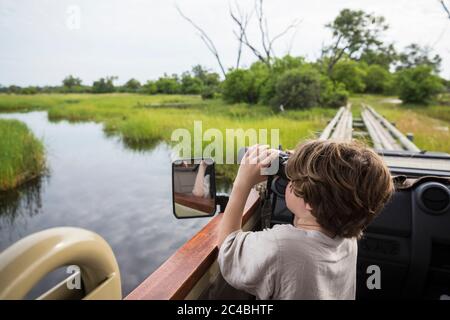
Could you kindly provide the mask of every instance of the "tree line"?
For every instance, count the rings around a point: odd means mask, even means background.
[[[22,88],[17,86],[0,87],[0,92],[23,94],[46,93],[100,93],[123,92],[146,94],[193,94],[200,95],[205,99],[220,97],[229,103],[243,102],[251,104],[270,104],[277,108],[308,108],[314,106],[328,106],[335,107],[344,105],[351,94],[364,93],[398,95],[404,102],[421,103],[429,103],[439,93],[450,90],[450,82],[439,76],[442,59],[439,55],[433,54],[431,49],[414,44],[407,46],[402,52],[398,52],[392,43],[385,44],[381,39],[384,33],[389,27],[384,18],[358,10],[343,9],[336,18],[325,26],[332,33],[332,39],[329,44],[323,46],[320,57],[314,61],[307,61],[304,57],[287,54],[283,57],[277,57],[274,53],[273,42],[297,25],[293,22],[280,34],[272,38],[268,38],[268,23],[264,14],[262,0],[257,0],[255,8],[257,20],[261,31],[261,50],[249,40],[246,31],[252,15],[246,14],[239,8],[235,11],[230,9],[230,15],[238,27],[235,33],[239,43],[236,66],[225,69],[213,41],[208,37],[207,33],[179,10],[180,14],[193,25],[200,34],[207,47],[216,58],[223,73],[223,81],[218,74],[198,65],[180,75],[175,74],[169,75],[165,74],[157,79],[141,83],[134,78],[129,80],[123,85],[114,85],[118,77],[108,76],[95,81],[90,85],[84,85],[80,78],[70,75],[63,80],[61,86],[31,87]],[[245,47],[253,53],[258,60],[246,68],[240,67],[240,56]]]
[[[0,87],[0,92],[18,94],[55,93],[114,93],[112,92],[151,94],[188,94],[201,95],[205,98],[213,98],[218,91],[221,83],[219,74],[210,71],[201,65],[196,65],[189,71],[184,72],[180,75],[175,74],[169,75],[165,74],[156,80],[152,80],[142,83],[136,79],[132,78],[122,85],[117,85],[113,83],[119,79],[115,76],[109,76],[103,77],[93,82],[92,85],[84,85],[81,79],[72,75],[65,77],[62,82],[61,86],[48,86],[40,87],[36,86],[22,87],[14,85],[7,87]]]

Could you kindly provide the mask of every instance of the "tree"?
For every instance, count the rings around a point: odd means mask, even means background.
[[[331,81],[327,76],[322,76],[322,82],[321,101],[321,105],[331,107],[338,108],[336,107],[346,106],[349,95],[349,92],[345,89],[345,85],[341,83]]]
[[[105,93],[114,92],[115,88],[113,82],[119,78],[115,76],[110,76],[105,78],[101,78],[97,81],[93,81],[92,91],[95,93]]]
[[[381,93],[386,92],[389,87],[391,83],[392,77],[389,71],[383,67],[379,65],[372,65],[367,68],[367,72],[364,80],[366,89],[366,92],[373,93]]]
[[[327,63],[328,61],[327,70],[330,75],[335,65],[345,56],[351,59],[356,58],[361,54],[364,49],[380,46],[382,43],[379,39],[380,33],[388,29],[388,26],[385,22],[384,17],[365,13],[364,11],[358,10],[343,9],[332,23],[327,24],[326,27],[332,30],[333,43],[323,49],[323,55],[328,56]]]
[[[273,99],[275,95],[276,89],[276,84],[283,73],[289,70],[298,68],[303,65],[305,61],[303,57],[294,57],[290,55],[286,55],[282,58],[275,58],[273,61],[272,66],[270,70],[270,75],[268,75],[266,80],[261,90],[259,99],[262,103],[269,104],[273,104]]]
[[[180,93],[181,91],[181,86],[177,75],[173,74],[172,76],[168,76],[167,74],[164,74],[164,76],[159,78],[155,83],[157,88],[157,92],[159,93],[172,94]]]
[[[156,94],[158,91],[157,85],[156,85],[155,81],[148,80],[142,87],[142,91],[147,94]]]
[[[427,47],[420,47],[420,45],[413,43],[405,48],[404,52],[399,55],[399,65],[397,66],[397,70],[414,67],[421,65],[425,65],[430,66],[435,73],[439,73],[442,58],[437,54],[431,57],[431,48]]]
[[[368,48],[364,50],[358,60],[360,62],[364,62],[368,65],[372,65],[375,64],[381,66],[387,70],[389,70],[392,65],[398,60],[398,54],[394,48],[393,44],[390,44],[386,46],[380,46],[376,48]]]
[[[246,70],[242,69],[235,69],[228,72],[227,77],[223,83],[223,98],[228,102],[233,103],[238,102],[257,103],[259,98],[262,87],[263,82],[262,75],[263,72],[259,65],[255,68]]]
[[[265,64],[271,69],[272,60],[275,58],[275,53],[273,47],[274,43],[290,31],[295,30],[298,26],[300,22],[296,19],[290,24],[280,33],[272,37],[269,36],[270,32],[269,33],[268,21],[264,11],[263,0],[255,0],[254,10],[248,14],[244,14],[236,1],[237,12],[230,8],[230,16],[238,28],[239,32],[234,31],[234,33],[239,42],[239,58],[242,45],[248,48],[256,57],[259,61]],[[257,27],[259,31],[260,45],[258,46],[254,43],[250,41],[247,32],[247,28],[254,14],[256,15]],[[237,68],[240,67],[238,63]]]
[[[331,75],[331,79],[338,82],[343,83],[348,91],[356,93],[360,93],[364,92],[366,86],[364,81],[366,77],[366,65],[352,60],[343,60],[336,64],[333,70]]]
[[[11,93],[17,94],[20,93],[21,89],[21,87],[19,86],[14,85],[10,85],[8,88],[8,92]]]
[[[243,11],[236,1],[234,9],[230,7],[229,14],[237,29],[232,31],[238,42],[236,60],[234,69],[239,69],[242,52],[244,47],[251,51],[256,56],[258,60],[264,63],[270,68],[272,60],[275,56],[274,48],[273,47],[275,42],[293,30],[297,28],[299,21],[295,20],[290,24],[281,32],[272,37],[269,36],[268,20],[264,12],[263,0],[255,0],[254,10],[248,13]],[[179,14],[197,30],[199,36],[218,63],[224,77],[228,76],[223,63],[214,41],[210,38],[207,32],[190,18],[184,14],[180,8],[176,6]],[[247,31],[247,29],[254,15],[256,16],[257,28],[259,32],[259,37],[260,41],[259,45],[250,40]]]
[[[203,82],[199,78],[191,76],[190,72],[186,72],[182,74],[181,83],[181,92],[184,94],[199,94],[202,92],[203,88]]]
[[[82,84],[82,80],[79,78],[73,77],[72,75],[68,75],[62,82],[64,87],[71,89],[75,87],[83,85]]]
[[[127,91],[136,92],[141,86],[140,82],[137,80],[133,78],[126,82],[124,86],[127,90]]]
[[[404,102],[419,103],[429,103],[432,98],[443,90],[443,86],[441,80],[438,76],[434,75],[432,67],[425,65],[418,65],[420,66],[401,70],[397,73],[396,80],[396,87],[399,92],[399,96]]]
[[[440,0],[441,5],[443,9],[447,15],[450,20],[450,11],[446,4],[445,5],[444,0]]]
[[[211,86],[215,87],[219,85],[220,83],[220,77],[218,73],[212,72],[206,68],[201,66],[202,65],[197,65],[192,68],[192,73],[195,78],[197,78],[202,81],[203,85],[208,87]]]
[[[322,88],[322,75],[316,70],[308,65],[307,65],[287,71],[281,76],[276,85],[276,91],[274,99],[275,106],[283,105],[286,109],[299,109],[308,108],[320,105]]]

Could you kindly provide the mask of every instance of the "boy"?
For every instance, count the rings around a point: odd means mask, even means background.
[[[254,295],[259,299],[355,299],[357,247],[357,240],[365,229],[393,194],[394,186],[388,169],[380,156],[370,149],[356,142],[340,142],[329,140],[311,140],[299,145],[287,162],[286,173],[290,180],[286,190],[286,205],[294,215],[294,225],[276,225],[272,228],[256,232],[244,232],[240,229],[242,214],[247,197],[252,187],[267,178],[260,174],[261,169],[268,166],[278,155],[277,151],[264,146],[257,145],[249,148],[240,165],[227,206],[222,218],[218,240],[219,251],[218,262],[224,279],[234,287]]]

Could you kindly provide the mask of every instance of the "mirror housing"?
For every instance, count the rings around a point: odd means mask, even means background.
[[[191,218],[209,217],[214,216],[217,210],[215,171],[215,162],[211,159],[181,159],[173,161],[172,166],[172,194],[173,212],[176,218],[180,219]]]

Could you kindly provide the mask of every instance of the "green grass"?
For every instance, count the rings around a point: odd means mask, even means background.
[[[224,135],[227,128],[280,129],[280,143],[287,148],[293,148],[301,139],[312,136],[316,132],[322,129],[326,123],[335,113],[335,109],[316,108],[305,111],[288,111],[284,113],[277,113],[267,106],[240,104],[227,105],[220,100],[203,101],[199,96],[157,95],[152,96],[133,94],[105,94],[101,95],[87,94],[54,94],[46,95],[22,96],[18,95],[0,95],[0,111],[11,111],[48,110],[49,119],[53,121],[63,120],[76,121],[96,121],[104,124],[104,130],[109,134],[119,134],[125,142],[131,145],[147,144],[151,145],[156,141],[162,141],[170,142],[172,131],[178,128],[186,128],[192,132],[194,121],[201,120],[203,125],[203,132],[210,128],[219,129]]]
[[[269,106],[240,104],[226,104],[221,100],[212,100],[204,101],[198,96],[165,95],[109,94],[96,95],[92,94],[41,94],[32,96],[10,95],[0,95],[0,112],[39,110],[48,110],[48,116],[51,121],[67,120],[72,121],[95,121],[103,124],[106,135],[119,135],[126,146],[135,150],[143,150],[150,149],[161,141],[174,145],[171,139],[172,132],[179,128],[184,128],[193,133],[194,121],[202,121],[202,127],[203,133],[210,128],[218,129],[225,139],[227,129],[267,129],[270,144],[270,129],[279,129],[279,142],[285,148],[293,148],[303,139],[312,137],[326,125],[327,121],[334,116],[336,109],[316,108],[304,111],[287,111],[283,113],[274,112]],[[218,165],[216,174],[231,182],[236,172],[237,166],[231,165]],[[203,148],[209,143],[204,140]],[[216,161],[221,160],[216,157]]]
[[[42,142],[37,139],[31,132],[25,124],[15,120],[6,120],[0,119],[0,190],[2,191],[11,189],[42,174],[45,168],[45,161],[44,148]]]
[[[119,94],[62,94],[10,95],[0,94],[0,112],[24,112],[32,110],[47,110],[50,121],[68,120],[73,121],[95,121],[104,125],[104,131],[109,135],[119,135],[127,147],[140,150],[152,148],[161,141],[174,144],[171,140],[172,131],[182,127],[193,133],[194,121],[202,121],[203,133],[210,128],[218,129],[225,138],[227,129],[267,129],[270,136],[270,129],[279,129],[281,145],[285,148],[293,148],[303,139],[314,137],[336,113],[336,109],[324,108],[314,108],[307,110],[290,110],[283,113],[275,112],[272,108],[263,105],[227,104],[220,99],[204,101],[198,96]],[[352,111],[355,118],[359,118],[361,101],[370,104],[391,121],[395,122],[398,128],[403,132],[414,132],[415,142],[420,148],[428,150],[450,152],[450,134],[444,129],[450,127],[450,106],[445,102],[448,97],[444,97],[443,102],[428,106],[400,105],[390,103],[386,100],[394,97],[367,95],[358,95],[351,98],[353,104]],[[231,179],[235,173],[237,166],[225,165],[217,168],[218,175]],[[2,170],[0,176],[1,180],[5,174]],[[209,142],[202,142],[204,146]]]
[[[390,121],[395,123],[396,127],[403,133],[414,133],[414,142],[419,148],[430,151],[437,151],[450,153],[450,105],[442,104],[438,102],[434,104],[428,105],[395,104],[388,101],[396,97],[392,97],[369,95],[359,95],[351,98],[353,112],[357,112],[360,105],[363,102],[372,106],[382,115]]]

